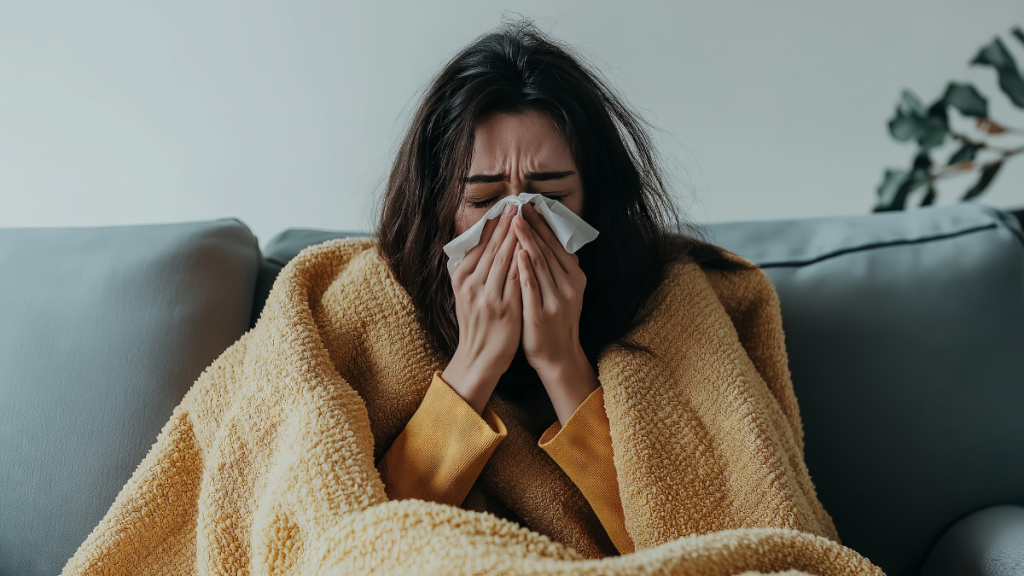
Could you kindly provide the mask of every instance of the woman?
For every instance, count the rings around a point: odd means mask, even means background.
[[[66,574],[207,573],[302,574],[349,573],[686,573],[727,574],[794,569],[823,574],[878,574],[869,562],[842,546],[804,467],[801,422],[789,378],[776,294],[762,272],[710,245],[670,233],[680,227],[642,123],[576,58],[529,26],[513,25],[478,39],[446,65],[423,99],[391,173],[377,239],[347,239],[305,249],[279,275],[257,325],[214,362],[193,385],[105,517],[64,569]],[[595,241],[570,255],[532,206],[487,222],[480,241],[449,274],[443,246],[473,225],[499,198],[537,193],[562,204],[601,232]]]
[[[581,489],[619,552],[633,551],[622,516],[602,395],[594,363],[606,346],[621,344],[628,331],[643,320],[641,310],[673,261],[697,258],[706,266],[733,270],[744,266],[705,243],[669,235],[680,220],[664,184],[643,122],[573,55],[529,26],[515,25],[477,40],[452,59],[427,91],[400,151],[389,181],[379,228],[380,247],[396,278],[411,296],[434,343],[451,359],[441,375],[437,375],[421,410],[378,465],[390,496],[461,505],[502,436],[502,422],[485,407],[493,392],[530,408],[533,414],[527,428]],[[568,253],[530,203],[516,216],[512,209],[486,225],[480,244],[468,253],[449,280],[453,290],[437,289],[449,283],[443,245],[475,224],[503,196],[535,192],[560,202],[595,226],[603,235],[576,255]],[[593,543],[604,542],[604,534],[590,534]],[[489,509],[477,497],[475,507]],[[451,422],[452,414],[469,421]],[[616,551],[602,544],[603,554]],[[576,458],[583,451],[593,457]]]

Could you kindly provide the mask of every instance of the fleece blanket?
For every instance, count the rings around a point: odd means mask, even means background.
[[[648,351],[618,347],[604,351],[598,362],[627,529],[638,551],[605,558],[586,538],[579,510],[589,510],[573,484],[521,429],[498,397],[491,404],[510,430],[479,480],[523,520],[519,524],[488,513],[415,500],[388,501],[375,464],[414,413],[444,358],[428,343],[412,304],[370,239],[350,239],[305,249],[279,276],[258,324],[225,352],[195,382],[109,510],[63,570],[68,575],[222,574],[297,575],[380,573],[407,574],[683,574],[724,575],[794,571],[819,575],[881,574],[870,562],[840,544],[831,520],[819,502],[803,460],[802,426],[788,371],[777,295],[761,271],[709,272],[693,264],[675,264],[652,300],[651,318],[630,336]]]

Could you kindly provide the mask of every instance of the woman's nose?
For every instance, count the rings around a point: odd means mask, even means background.
[[[519,174],[513,171],[510,176],[509,182],[510,194],[518,196],[523,193],[528,193],[527,186],[528,183],[522,174]]]

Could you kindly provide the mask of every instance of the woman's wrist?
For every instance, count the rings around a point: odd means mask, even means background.
[[[495,373],[492,367],[478,361],[467,358],[457,350],[449,364],[442,373],[441,378],[473,408],[478,414],[482,413],[501,376],[501,372]]]
[[[560,362],[553,363],[549,366],[535,367],[539,376],[547,391],[560,423],[564,426],[568,420],[576,410],[600,385],[596,371],[590,363],[582,349],[578,347],[574,352],[563,356]]]

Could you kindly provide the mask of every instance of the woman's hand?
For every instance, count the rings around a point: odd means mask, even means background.
[[[567,253],[547,224],[531,204],[523,206],[523,217],[514,218],[512,228],[522,248],[518,253],[518,266],[522,297],[523,315],[522,342],[525,356],[544,384],[560,421],[564,425],[579,406],[599,385],[596,373],[585,356],[579,341],[579,324],[586,278],[578,263],[578,256]]]
[[[522,299],[520,291],[519,269],[515,264],[516,254],[520,249],[516,235],[510,227],[516,207],[509,205],[499,218],[491,220],[486,224],[479,244],[467,253],[452,275],[452,284],[455,295],[457,320],[459,328],[459,343],[451,361],[442,374],[442,379],[452,387],[478,414],[482,413],[500,377],[509,367],[520,342],[522,321]]]

